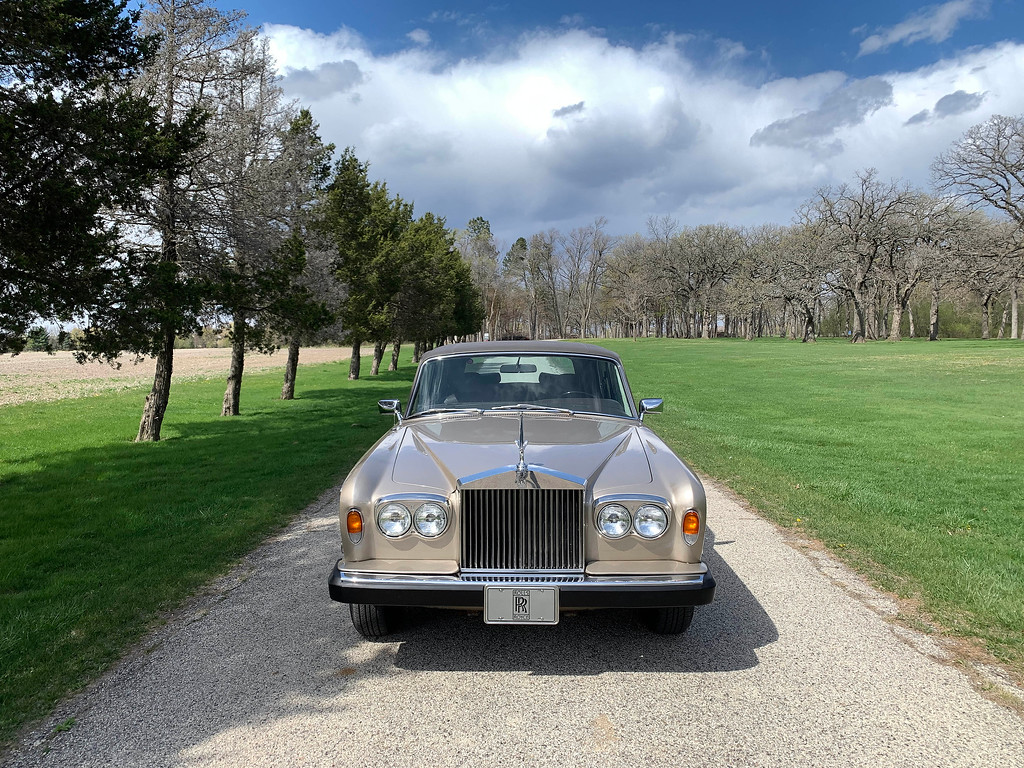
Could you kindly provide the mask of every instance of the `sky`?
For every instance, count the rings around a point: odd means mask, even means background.
[[[371,178],[386,180],[391,191],[414,203],[417,215],[431,210],[457,228],[482,215],[505,248],[518,238],[555,227],[565,232],[605,217],[609,234],[644,232],[650,217],[670,217],[682,226],[721,222],[740,226],[791,222],[796,209],[820,187],[853,180],[857,172],[873,167],[883,179],[902,179],[927,190],[932,161],[969,128],[995,114],[1024,114],[1024,4],[1007,0],[955,0],[933,4],[910,2],[648,2],[641,0],[500,3],[321,0],[217,0],[220,7],[242,8],[270,41],[286,94],[311,109],[325,139],[369,162]]]

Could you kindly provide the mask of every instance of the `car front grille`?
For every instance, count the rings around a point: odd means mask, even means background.
[[[582,571],[584,567],[583,544],[584,514],[582,489],[541,489],[514,488],[510,489],[463,489],[461,493],[462,537],[462,571]]]

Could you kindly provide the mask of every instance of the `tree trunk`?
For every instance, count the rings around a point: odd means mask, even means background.
[[[865,317],[864,334],[866,339],[874,341],[879,338],[879,317],[881,301],[879,297],[877,287],[870,294],[870,306],[866,308]]]
[[[392,353],[388,371],[397,371],[398,369],[401,345],[400,341],[396,339],[392,344]]]
[[[414,344],[413,362],[417,365],[420,361],[422,356],[422,343],[419,341],[415,341]]]
[[[382,340],[377,340],[374,344],[373,358],[371,366],[371,376],[377,376],[381,365],[386,347],[386,342]]]
[[[853,307],[853,328],[851,338],[851,343],[861,343],[865,342],[867,333],[866,322],[866,314],[863,299],[856,294],[851,294],[851,300]]]
[[[982,334],[982,339],[986,340],[990,339],[990,311],[992,295],[990,294],[985,294],[982,298],[982,322],[981,326]]]
[[[915,323],[912,305],[907,304],[907,311],[909,326],[909,338],[915,338],[916,334],[915,329]]]
[[[156,358],[156,369],[152,389],[146,398],[136,442],[159,441],[162,423],[169,400],[172,372],[175,334],[173,325],[166,323],[163,327],[163,335],[162,346]]]
[[[816,340],[814,315],[814,311],[813,307],[805,307],[804,310],[805,313],[802,343],[815,342]]]
[[[1011,339],[1018,339],[1019,315],[1018,311],[1019,295],[1019,289],[1018,282],[1014,281],[1011,287]]]
[[[295,382],[300,349],[299,336],[296,334],[290,338],[283,385],[281,395],[281,400],[290,400],[294,399]]]
[[[1007,322],[1008,318],[1009,308],[1007,305],[1004,305],[1002,314],[1001,321],[997,337],[1000,340],[1004,339],[1005,329]]]
[[[937,277],[933,277],[931,283],[931,297],[929,321],[929,341],[934,341],[939,339],[939,281]]]
[[[244,364],[246,328],[246,315],[242,312],[236,312],[233,321],[233,327],[231,333],[232,349],[230,369],[222,407],[222,416],[239,416],[240,395]]]
[[[893,300],[891,323],[888,336],[888,341],[897,342],[901,340],[901,329],[903,306],[899,300]]]
[[[352,348],[350,361],[349,380],[355,380],[359,379],[360,371],[360,358],[361,340],[354,340],[352,343]]]

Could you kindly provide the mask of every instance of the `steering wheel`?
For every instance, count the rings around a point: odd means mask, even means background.
[[[561,398],[581,398],[592,399],[594,396],[590,393],[581,391],[572,390],[563,392],[558,396]]]

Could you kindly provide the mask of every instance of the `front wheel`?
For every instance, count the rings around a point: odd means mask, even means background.
[[[668,607],[651,609],[647,614],[645,623],[655,633],[665,635],[677,635],[686,632],[692,621],[695,609],[692,605],[684,607]]]
[[[400,610],[394,607],[352,603],[350,607],[350,614],[353,626],[359,634],[368,639],[378,639],[386,636],[397,629]]]

